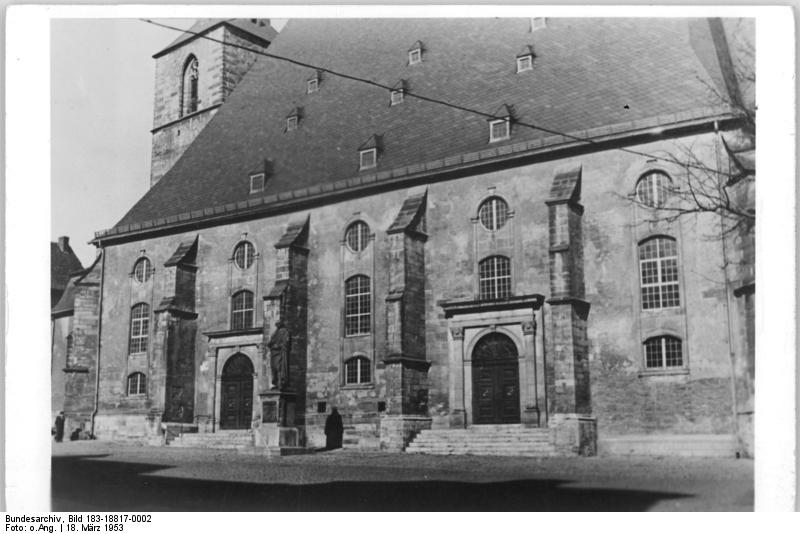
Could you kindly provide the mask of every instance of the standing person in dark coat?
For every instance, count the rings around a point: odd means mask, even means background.
[[[60,443],[63,440],[64,432],[65,419],[63,410],[57,416],[55,420],[55,441]]]
[[[335,406],[326,420],[325,428],[326,440],[326,450],[332,450],[342,447],[343,433],[343,423],[342,418]]]

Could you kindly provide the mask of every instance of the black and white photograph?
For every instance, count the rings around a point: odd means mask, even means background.
[[[43,511],[72,513],[69,524],[113,527],[117,518],[98,512],[253,512],[754,511],[764,482],[758,468],[779,461],[762,447],[762,425],[768,423],[792,465],[796,423],[761,403],[785,393],[794,399],[794,168],[763,174],[756,188],[756,143],[772,94],[794,94],[792,75],[765,87],[759,47],[764,26],[754,11],[696,10],[497,8],[373,10],[251,7],[115,10],[48,15],[45,94],[49,141],[27,158],[47,157],[43,175],[25,176],[50,203],[41,216],[41,270],[50,281],[50,299],[25,358],[41,360],[30,384],[8,367],[5,435],[35,433],[45,452]],[[765,289],[780,300],[782,279],[788,317],[769,323],[787,336],[763,345],[762,267],[767,246],[775,279]],[[14,388],[35,389],[38,401],[25,431],[11,426],[25,408],[12,397]],[[774,478],[790,499],[765,505],[794,509],[794,474]],[[789,201],[764,205],[765,181]],[[21,319],[13,304],[6,309],[10,340]],[[5,225],[9,241],[24,230],[11,216]],[[766,211],[772,233],[785,234],[761,242]],[[783,380],[756,384],[756,370]],[[774,242],[792,244],[776,257]],[[20,209],[10,194],[7,216]],[[793,132],[794,103],[786,112]]]

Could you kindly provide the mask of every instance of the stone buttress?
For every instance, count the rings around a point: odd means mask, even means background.
[[[197,332],[197,314],[195,310],[198,237],[193,240],[181,243],[164,265],[164,296],[154,311],[155,323],[152,358],[150,364],[149,392],[151,401],[148,418],[168,423],[194,423],[195,371],[195,340]]]
[[[387,247],[389,254],[388,293],[386,297],[386,342],[383,374],[386,390],[386,411],[380,414],[380,445],[382,449],[402,450],[420,429],[430,428],[431,420],[428,416],[428,370],[431,364],[426,359],[425,332],[425,254],[424,249],[427,238],[425,231],[425,215],[427,196],[427,192],[406,199],[394,221],[387,231]]]
[[[585,299],[583,264],[582,219],[584,208],[580,203],[582,167],[574,167],[556,170],[548,201],[550,286],[548,335],[547,340],[546,376],[549,422],[552,438],[557,448],[584,455],[596,455],[596,421],[591,415],[592,411],[588,354],[587,322],[590,305]]]

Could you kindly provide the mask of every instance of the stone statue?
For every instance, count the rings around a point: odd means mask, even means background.
[[[273,389],[284,389],[289,384],[289,359],[291,340],[290,334],[284,323],[279,320],[276,324],[276,329],[268,343],[268,347],[270,351],[271,380]]]

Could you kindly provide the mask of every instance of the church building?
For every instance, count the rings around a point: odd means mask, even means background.
[[[170,444],[190,436],[242,436],[267,450],[323,447],[325,421],[335,406],[345,422],[345,447],[404,451],[426,435],[497,431],[541,432],[551,453],[595,455],[599,445],[634,436],[699,444],[729,437],[736,452],[749,455],[752,445],[752,234],[732,238],[718,213],[685,213],[685,195],[678,195],[686,173],[708,168],[747,198],[753,197],[751,147],[729,96],[741,97],[733,30],[752,32],[752,26],[721,19],[297,19],[276,33],[266,21],[202,21],[157,55],[151,188],[113,227],[96,233],[97,260],[74,280],[74,319],[64,366],[66,428],[82,427],[102,439],[136,439]],[[692,165],[680,163],[689,148]]]

